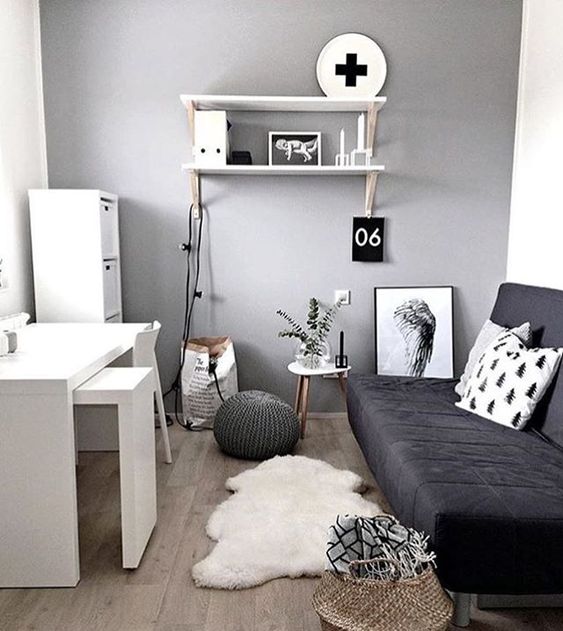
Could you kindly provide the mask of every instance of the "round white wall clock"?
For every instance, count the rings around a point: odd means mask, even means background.
[[[376,96],[384,84],[387,72],[387,65],[383,52],[376,42],[364,35],[355,33],[351,33],[338,36],[329,41],[324,47],[318,57],[316,70],[318,82],[325,95],[332,97],[348,96],[353,97],[371,97]]]

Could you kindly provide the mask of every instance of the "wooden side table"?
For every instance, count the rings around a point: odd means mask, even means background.
[[[294,410],[300,419],[301,427],[301,438],[304,438],[306,426],[308,410],[310,383],[311,376],[337,375],[340,389],[345,400],[346,398],[346,383],[345,376],[351,368],[351,365],[344,368],[336,368],[333,362],[322,368],[314,369],[305,368],[295,361],[288,365],[288,370],[298,377]]]

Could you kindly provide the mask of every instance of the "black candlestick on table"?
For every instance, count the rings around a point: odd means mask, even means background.
[[[335,358],[335,368],[346,368],[348,365],[348,357],[344,353],[344,331],[340,331],[340,337],[339,352]]]

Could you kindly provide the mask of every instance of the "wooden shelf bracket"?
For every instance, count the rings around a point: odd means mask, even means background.
[[[375,139],[378,116],[378,110],[373,103],[368,107],[367,118],[367,142],[366,146],[373,150],[375,146]]]
[[[365,211],[366,217],[372,217],[373,213],[373,208],[378,178],[378,173],[376,172],[366,174],[365,207]],[[366,146],[374,151],[375,149],[375,141],[379,107],[378,109],[373,103],[368,106],[367,115],[367,142]]]
[[[194,169],[190,169],[189,173],[190,181],[191,195],[193,210],[193,215],[194,219],[200,219],[200,179],[199,172]],[[194,142],[195,134],[195,113],[196,107],[193,100],[190,100],[185,103],[188,115],[188,120],[192,142]]]

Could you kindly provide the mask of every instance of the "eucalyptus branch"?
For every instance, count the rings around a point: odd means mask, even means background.
[[[300,339],[303,343],[307,338],[307,336],[305,332],[304,332],[300,334],[297,332],[293,330],[283,330],[278,332],[278,337],[283,338],[295,338]]]
[[[323,346],[333,325],[336,314],[341,305],[340,301],[327,309],[323,307],[318,299],[313,297],[309,300],[307,318],[306,328],[301,325],[290,315],[281,309],[275,312],[289,324],[289,328],[278,332],[278,337],[293,338],[297,338],[304,344],[304,356],[320,357],[323,352]]]
[[[334,322],[335,317],[338,310],[341,306],[341,301],[339,301],[325,312],[324,316],[319,323],[318,327],[322,341],[324,341],[328,335],[331,329]]]
[[[307,336],[307,334],[303,327],[291,316],[285,312],[281,310],[277,310],[277,315],[278,315],[288,322],[290,326],[292,331],[300,337]]]
[[[311,298],[309,302],[309,309],[308,313],[307,324],[311,330],[316,330],[318,326],[318,320],[320,308],[319,301],[315,298]]]

